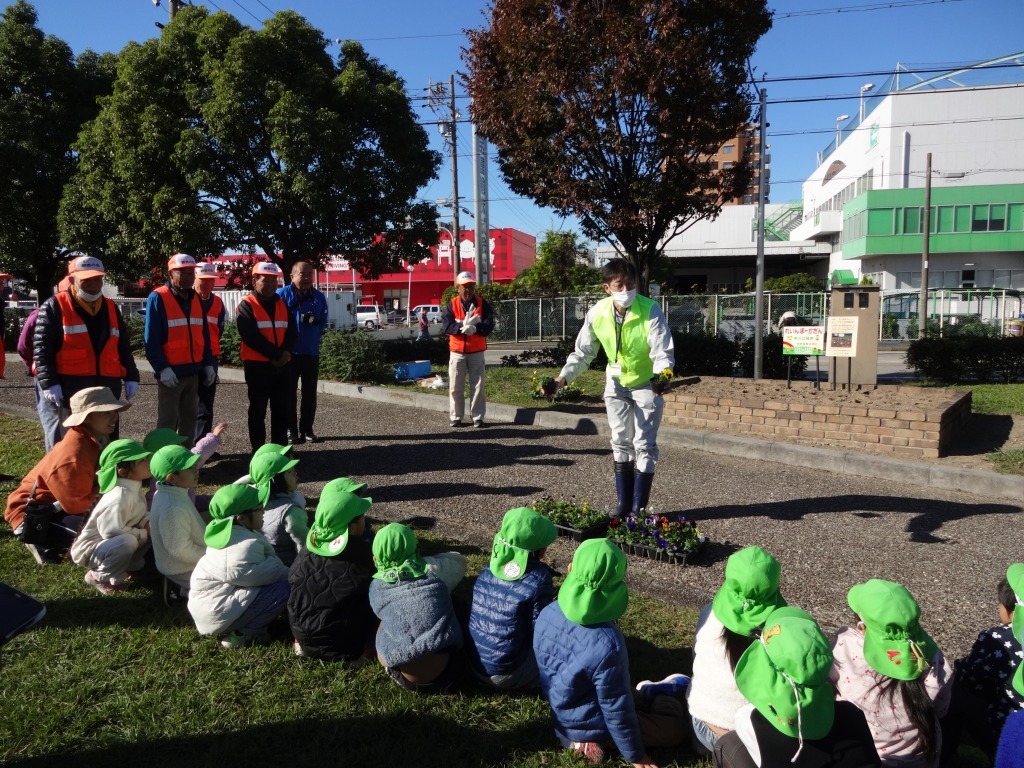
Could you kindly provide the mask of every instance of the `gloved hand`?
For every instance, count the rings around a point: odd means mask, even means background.
[[[203,384],[207,387],[213,386],[216,380],[216,368],[213,366],[205,366],[203,369],[204,375]]]
[[[42,391],[42,397],[49,402],[58,407],[60,407],[63,399],[62,389],[60,385],[55,385],[48,389]]]
[[[469,336],[474,335],[477,331],[476,325],[470,325],[468,326],[463,326],[463,331],[464,335]]]
[[[177,377],[172,368],[168,366],[161,371],[159,378],[160,383],[168,387],[175,387],[179,384]]]
[[[130,381],[125,381],[124,386],[125,394],[125,398],[130,401],[133,398],[137,391],[139,384],[138,382]]]

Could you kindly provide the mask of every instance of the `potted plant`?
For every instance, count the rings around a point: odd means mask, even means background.
[[[559,390],[554,379],[550,377],[541,377],[535,373],[531,378],[531,398],[536,399],[544,399],[556,402],[574,402],[582,399],[585,393],[583,388],[576,382],[569,383]]]
[[[701,548],[707,538],[699,530],[695,521],[687,519],[684,515],[667,516],[654,514],[638,516],[631,514],[624,518],[611,520],[607,535],[626,553],[681,565]]]
[[[531,504],[532,509],[545,516],[553,523],[559,535],[571,538],[578,542],[604,536],[608,528],[609,518],[607,514],[595,509],[585,500],[576,501],[574,497],[568,500],[545,497]]]

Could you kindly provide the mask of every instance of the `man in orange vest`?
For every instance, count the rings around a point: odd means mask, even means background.
[[[291,377],[289,366],[297,335],[297,328],[293,314],[288,311],[284,300],[276,292],[284,273],[278,265],[270,262],[260,262],[253,267],[254,290],[240,302],[237,311],[237,326],[241,343],[241,356],[249,398],[248,419],[248,430],[253,453],[266,442],[266,412],[269,403],[271,427],[271,443],[286,444],[289,418]]]
[[[106,386],[116,398],[121,398],[123,381],[125,397],[128,401],[135,395],[139,381],[139,373],[131,352],[129,335],[120,312],[114,302],[102,295],[105,270],[101,260],[80,254],[69,265],[70,284],[43,303],[36,318],[32,347],[37,389],[42,403],[59,417],[41,419],[47,433],[43,437],[49,451],[63,435],[62,418],[73,394],[90,387]]]
[[[177,253],[168,260],[169,282],[151,293],[147,302],[144,335],[146,356],[158,381],[158,408],[156,428],[173,428],[191,444],[195,435],[199,380],[209,385],[214,384],[216,372],[207,325],[197,294],[194,290],[196,262],[189,254]]]
[[[213,291],[218,272],[215,264],[207,262],[197,265],[195,286],[210,338],[211,351],[215,369],[219,367],[220,351],[220,339],[223,332],[226,316],[226,311],[222,300]],[[211,383],[207,383],[205,375],[199,383],[197,409],[197,421],[194,439],[196,443],[205,435],[211,432],[214,426],[213,410],[217,384],[216,375]]]
[[[462,427],[465,409],[465,388],[467,372],[470,380],[471,398],[471,415],[474,427],[483,428],[486,405],[484,386],[485,370],[484,353],[487,347],[486,338],[494,328],[494,316],[491,306],[481,297],[475,295],[475,276],[469,272],[462,272],[456,277],[457,296],[446,305],[442,315],[442,325],[444,332],[448,334],[450,351],[449,382],[450,426]]]

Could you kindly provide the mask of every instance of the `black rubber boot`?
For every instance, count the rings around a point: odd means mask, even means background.
[[[654,473],[635,472],[632,499],[632,511],[634,515],[639,515],[641,511],[646,509],[648,504]]]
[[[612,516],[617,519],[630,511],[633,505],[634,481],[634,462],[614,462],[615,479],[618,503]]]

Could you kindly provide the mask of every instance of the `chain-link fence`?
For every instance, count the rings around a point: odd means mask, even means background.
[[[1022,308],[1021,291],[1003,289],[930,289],[928,293],[927,315],[929,336],[940,336],[967,333],[998,335],[1020,335]],[[887,293],[882,299],[880,338],[886,340],[915,339],[919,337],[920,325],[920,291]]]

